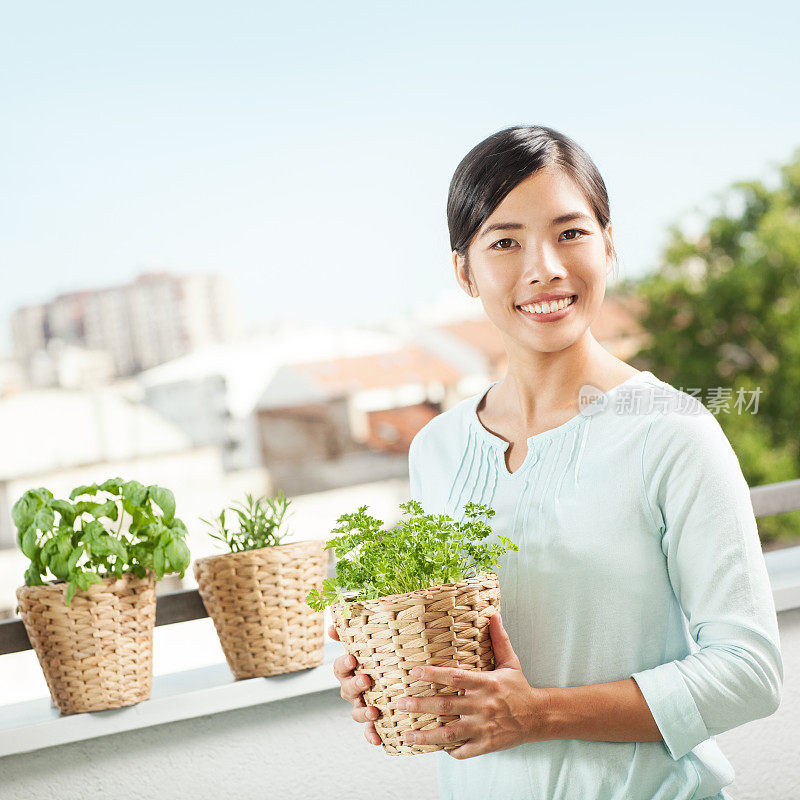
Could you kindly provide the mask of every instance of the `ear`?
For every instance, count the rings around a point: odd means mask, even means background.
[[[471,297],[477,297],[478,293],[474,287],[474,280],[472,286],[467,278],[468,272],[465,258],[457,253],[454,249],[451,253],[457,281],[463,290]]]
[[[607,227],[607,231],[609,239],[611,243],[612,248],[612,252],[616,252],[615,251],[613,240],[612,226],[610,222]],[[614,267],[614,261],[610,259],[611,262],[609,268],[606,273],[607,276],[610,275]]]

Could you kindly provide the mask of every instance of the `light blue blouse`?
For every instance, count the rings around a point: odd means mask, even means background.
[[[536,687],[567,687],[635,678],[662,734],[663,741],[621,742],[560,739],[535,742],[458,761],[444,751],[435,752],[440,800],[693,800],[732,797],[720,790],[734,780],[734,770],[715,742],[715,735],[775,712],[780,702],[784,676],[776,613],[747,484],[737,458],[716,417],[696,399],[643,370],[598,398],[566,423],[528,438],[526,459],[513,474],[508,471],[504,456],[508,443],[485,428],[476,415],[477,404],[496,381],[429,421],[414,437],[409,454],[411,494],[430,513],[446,513],[461,520],[466,501],[488,503],[497,511],[490,525],[516,543],[520,551],[505,553],[498,568],[503,620],[528,682]]]

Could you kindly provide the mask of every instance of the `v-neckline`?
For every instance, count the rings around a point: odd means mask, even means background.
[[[511,443],[487,429],[479,419],[477,409],[486,394],[499,380],[492,381],[474,398],[468,409],[470,423],[480,436],[491,445],[502,450],[497,454],[501,473],[505,478],[514,479],[524,472],[539,457],[538,446],[547,443],[567,431],[589,419],[606,405],[613,394],[622,388],[646,376],[654,377],[650,371],[642,370],[603,393],[599,394],[590,404],[564,423],[531,436],[526,439],[527,452],[524,460],[514,472],[509,471],[505,458],[505,453]]]

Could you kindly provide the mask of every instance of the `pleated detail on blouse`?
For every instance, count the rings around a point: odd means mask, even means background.
[[[580,443],[582,452],[582,444],[585,440],[587,426],[585,425],[572,430],[569,457],[565,462],[558,481],[556,487],[554,495],[557,501],[560,494],[561,487],[564,480],[575,457],[576,450]],[[579,464],[576,464],[575,475],[575,486],[577,486],[577,476]]]
[[[461,521],[465,518],[463,506],[468,502],[491,504],[496,486],[499,468],[496,448],[492,448],[484,439],[480,438],[474,428],[470,425],[467,438],[447,501],[447,513],[452,517]]]
[[[527,513],[530,504],[529,497],[535,486],[532,480],[533,472],[531,463],[525,467],[526,471],[523,487],[520,491],[515,508],[512,530],[515,537],[519,535],[526,529],[520,529],[519,520],[522,509]],[[516,542],[518,540],[512,539]]]
[[[580,469],[582,461],[584,448],[587,440],[593,418],[590,416],[585,420],[583,425],[578,426],[577,430],[580,437],[580,444],[574,472],[574,486],[577,490],[578,485]]]

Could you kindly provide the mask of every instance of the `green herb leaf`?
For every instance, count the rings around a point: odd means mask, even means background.
[[[27,490],[14,505],[11,515],[18,526],[17,541],[22,552],[31,561],[25,575],[26,585],[41,585],[45,577],[67,581],[70,601],[76,591],[83,590],[107,577],[131,573],[144,578],[152,568],[160,580],[169,568],[182,574],[190,561],[189,548],[182,539],[188,533],[182,520],[175,518],[175,501],[172,491],[158,486],[147,487],[136,481],[124,481],[120,478],[111,478],[98,484],[81,485],[72,490],[68,500],[54,498],[53,493],[43,487]],[[124,526],[126,514],[131,514],[127,532]]]
[[[73,571],[77,563],[84,551],[83,545],[79,545],[78,547],[74,548],[67,558],[67,568],[70,573]]]
[[[165,522],[169,523],[173,520],[175,512],[175,501],[173,493],[169,490],[158,486],[150,486],[148,489],[148,495],[162,510]]]
[[[39,498],[42,504],[45,505],[49,503],[54,497],[53,493],[45,487],[40,487],[40,488],[31,490],[35,496]]]
[[[122,478],[116,477],[105,481],[98,487],[102,490],[114,494],[119,494],[124,483]]]
[[[91,546],[91,550],[94,555],[101,556],[108,556],[113,555],[123,557],[126,555],[126,551],[122,543],[112,535],[105,533],[97,535],[92,539]]]
[[[165,568],[165,555],[163,546],[157,545],[153,551],[153,567],[157,578],[161,579],[163,577]]]
[[[95,518],[106,517],[115,521],[118,517],[118,508],[116,500],[109,500],[106,502],[95,506],[90,512]]]
[[[190,552],[188,546],[180,539],[174,539],[167,544],[165,550],[165,554],[172,569],[176,572],[183,572],[188,566],[190,562]]]
[[[36,512],[33,523],[35,527],[44,532],[52,529],[55,521],[55,517],[53,509],[48,506],[43,506]]]
[[[367,506],[361,506],[354,514],[341,514],[332,533],[340,534],[326,543],[326,549],[333,547],[337,556],[336,577],[323,582],[322,590],[313,589],[306,598],[307,604],[316,611],[335,603],[342,603],[345,616],[350,613],[351,603],[357,600],[371,599],[459,581],[498,567],[500,557],[508,550],[518,550],[517,546],[505,537],[497,536],[498,542],[490,545],[481,543],[493,533],[485,518],[489,519],[496,513],[490,506],[467,502],[461,519],[455,520],[444,514],[425,514],[420,501],[411,500],[399,506],[406,517],[390,530],[382,530],[383,522],[367,514]]]
[[[70,526],[72,526],[77,515],[77,510],[71,503],[65,500],[56,499],[50,502],[51,509],[52,508],[59,513],[62,522]]]
[[[24,576],[25,584],[29,586],[42,585],[45,583],[41,579],[41,573],[32,563],[26,571]]]
[[[288,532],[285,528],[285,514],[291,502],[280,490],[276,498],[266,497],[255,498],[252,494],[245,494],[245,503],[237,502],[222,510],[216,520],[212,521],[200,518],[211,530],[207,533],[213,538],[224,543],[231,552],[247,551],[278,545]],[[226,513],[233,513],[238,521],[235,527],[229,527]]]
[[[121,485],[123,498],[129,502],[132,507],[143,507],[147,498],[147,488],[137,481],[127,481]],[[128,509],[130,514],[130,509]]]
[[[28,559],[33,559],[36,548],[36,533],[37,533],[35,524],[31,524],[22,536],[21,547],[23,553]]]
[[[49,569],[58,580],[68,580],[70,573],[68,566],[68,559],[60,553],[55,553],[50,559],[48,566]]]
[[[36,511],[42,502],[29,491],[17,500],[12,509],[12,518],[17,528],[23,531],[27,529],[33,521]]]
[[[69,496],[69,500],[73,500],[80,496],[87,495],[92,495],[97,493],[98,488],[96,484],[91,485],[83,485],[79,486],[72,490]]]

